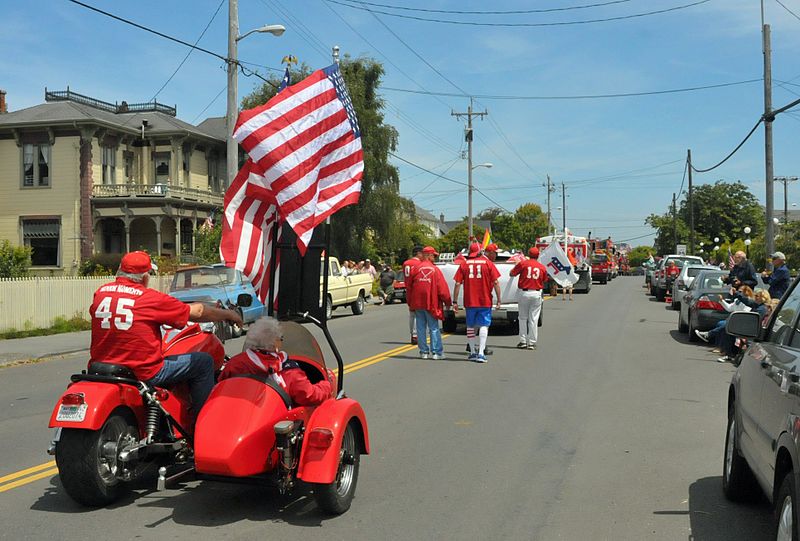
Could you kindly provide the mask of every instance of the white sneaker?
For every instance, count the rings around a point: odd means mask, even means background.
[[[702,340],[707,343],[709,342],[709,333],[703,331],[695,330],[695,334]]]
[[[444,360],[445,358],[446,357],[442,354],[433,354],[431,358],[434,360]]]
[[[527,349],[532,350],[538,349],[536,343],[530,343],[527,345]]]
[[[523,340],[522,340],[515,346],[519,349],[526,349],[527,347],[527,343]]]
[[[426,360],[430,358],[430,354],[428,353],[419,352],[421,353],[419,355],[421,359],[426,359]]]

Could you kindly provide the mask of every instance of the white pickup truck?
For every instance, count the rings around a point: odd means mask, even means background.
[[[329,257],[328,296],[329,300],[327,318],[330,319],[333,310],[341,306],[350,306],[353,314],[358,315],[363,313],[367,298],[371,296],[372,290],[372,277],[368,274],[355,274],[343,276],[340,263],[336,257]],[[324,261],[321,261],[320,282],[320,297],[322,300],[322,291],[324,275]]]
[[[511,277],[509,273],[515,264],[507,261],[512,254],[507,252],[500,252],[497,259],[494,263],[500,274],[499,283],[501,291],[501,302],[500,309],[492,307],[492,322],[504,321],[513,326],[517,326],[519,313],[518,304],[518,296],[517,277]],[[445,332],[455,332],[458,323],[463,323],[466,319],[466,314],[463,304],[463,287],[458,298],[452,300],[458,302],[459,308],[458,312],[451,310],[445,310],[444,319],[442,327]],[[451,294],[455,283],[454,278],[458,265],[450,262],[436,264],[442,272]],[[540,314],[539,325],[541,326],[543,318]]]

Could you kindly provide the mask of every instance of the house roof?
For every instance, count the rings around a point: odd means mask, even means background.
[[[432,213],[421,207],[415,204],[415,212],[418,218],[428,221],[435,222],[440,221]]]
[[[212,131],[198,127],[159,111],[124,113],[115,113],[72,101],[59,101],[46,103],[0,115],[0,130],[4,129],[39,126],[44,127],[51,127],[59,125],[91,124],[104,126],[133,134],[140,133],[143,119],[149,123],[145,133],[150,136],[166,136],[176,134],[188,134],[203,138],[224,142],[226,138],[217,135]]]
[[[218,139],[225,140],[227,136],[226,117],[209,117],[201,122],[196,128]]]

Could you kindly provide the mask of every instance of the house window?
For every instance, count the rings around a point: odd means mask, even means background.
[[[133,182],[134,168],[134,153],[126,150],[123,154],[124,160],[124,180],[129,182]]]
[[[102,162],[102,176],[103,184],[116,184],[116,149],[113,147],[103,147]]]
[[[24,246],[32,248],[32,266],[45,266],[52,267],[59,266],[60,226],[60,218],[23,218],[21,221]]]
[[[46,187],[50,186],[50,174],[51,148],[49,144],[23,144],[23,187]]]
[[[209,188],[214,192],[219,192],[219,163],[217,157],[210,157],[208,160],[208,176]]]
[[[169,184],[170,164],[170,153],[156,153],[154,158],[155,168],[155,179],[157,184]]]

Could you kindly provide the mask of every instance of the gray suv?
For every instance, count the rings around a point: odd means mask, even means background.
[[[723,490],[730,500],[748,499],[760,489],[774,506],[777,519],[777,539],[798,540],[798,488],[800,484],[800,321],[800,289],[797,278],[765,326],[755,312],[737,312],[730,315],[726,327],[727,333],[749,340],[750,344],[743,354],[741,362],[733,377],[728,393],[728,414],[723,473]]]

